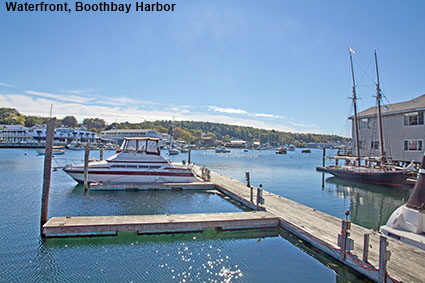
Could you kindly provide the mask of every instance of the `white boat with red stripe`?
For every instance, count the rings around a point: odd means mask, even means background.
[[[148,137],[133,137],[125,139],[121,147],[116,154],[103,161],[99,161],[89,162],[88,171],[88,182],[94,183],[111,184],[138,184],[161,183],[183,183],[200,182],[203,180],[198,178],[192,169],[189,165],[177,164],[172,163],[160,155],[159,143],[159,139]],[[77,165],[66,165],[63,170],[75,180],[80,183],[84,182],[84,163]]]

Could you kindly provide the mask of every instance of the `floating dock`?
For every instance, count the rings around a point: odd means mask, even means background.
[[[221,230],[255,229],[278,228],[279,218],[272,214],[264,211],[253,211],[251,212],[194,214],[142,215],[114,216],[74,217],[53,217],[43,227],[44,232],[47,237],[84,236],[106,235],[110,234],[114,234],[121,231],[136,231],[140,234],[152,234],[194,231],[200,231],[210,228],[217,228]]]
[[[230,229],[236,230],[241,229],[278,227],[288,231],[313,247],[331,256],[357,272],[377,282],[425,282],[425,275],[422,271],[425,265],[425,251],[390,238],[386,238],[378,233],[360,226],[316,210],[267,191],[252,187],[233,179],[208,171],[207,178],[208,182],[189,185],[158,185],[149,188],[154,189],[215,189],[228,197],[249,207],[255,211],[250,212],[173,215],[110,216],[106,217],[54,217],[42,226],[43,234],[48,237],[96,235],[105,233],[114,234],[120,231],[133,230],[139,233],[161,233],[188,232],[202,230],[207,228]],[[120,189],[141,189],[141,185],[125,186],[120,185]],[[196,167],[198,175],[205,177],[205,168]],[[347,241],[341,241],[341,234],[349,239]],[[340,247],[342,242],[345,248]],[[113,189],[106,187],[102,189]]]

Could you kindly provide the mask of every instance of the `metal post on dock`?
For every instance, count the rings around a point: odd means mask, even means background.
[[[325,163],[326,157],[325,159],[326,153],[326,149],[327,148],[323,147],[322,162],[322,166],[325,167]]]
[[[188,164],[191,164],[191,150],[189,147],[188,152]]]
[[[90,149],[90,145],[88,144],[86,144],[85,149],[84,166],[84,191],[87,191],[88,189],[88,167],[89,159]]]
[[[386,265],[387,267],[387,262],[390,258],[390,251],[387,251],[387,247],[388,245],[387,238],[381,234],[380,238],[379,255],[379,276],[378,281],[381,282],[386,282],[387,280],[387,270]]]
[[[43,185],[41,211],[41,215],[40,230],[41,236],[45,236],[42,231],[43,225],[47,222],[48,218],[49,195],[50,191],[51,173],[52,153],[53,149],[54,137],[54,131],[56,122],[56,118],[53,118],[47,121],[46,139],[45,152],[44,170],[43,181]]]
[[[247,187],[250,187],[250,173],[248,172],[244,173],[246,174],[246,177]]]

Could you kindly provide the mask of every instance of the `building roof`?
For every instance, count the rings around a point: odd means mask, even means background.
[[[112,130],[108,130],[102,132],[104,133],[136,133],[147,133],[155,130],[149,129],[114,129]]]
[[[386,105],[381,107],[381,111],[382,115],[391,115],[410,112],[417,111],[425,110],[425,93],[423,95],[408,101],[391,104]],[[363,111],[358,113],[358,118],[364,118],[369,117],[376,116],[377,112],[377,106],[371,107]],[[349,119],[353,119],[353,116],[350,116]]]

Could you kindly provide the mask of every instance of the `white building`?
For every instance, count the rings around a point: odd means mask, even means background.
[[[0,129],[0,139],[1,143],[6,144],[37,145],[44,144],[46,140],[46,132],[47,130],[45,125],[41,126],[37,126],[30,128],[25,127],[21,125],[3,125]],[[56,128],[54,134],[54,143],[58,145],[65,145],[70,143],[74,140],[78,140],[84,143],[96,143],[99,139],[95,132],[86,131],[81,129],[63,128]]]
[[[391,104],[381,108],[382,116],[384,143],[384,149],[387,159],[398,161],[408,162],[412,161],[420,162],[424,153],[425,127],[424,123],[425,101],[425,94],[409,101]],[[374,157],[380,156],[379,130],[377,120],[377,107],[372,107],[358,113],[360,152],[361,156]],[[352,125],[352,136],[355,137],[354,130],[354,119],[351,115]]]

